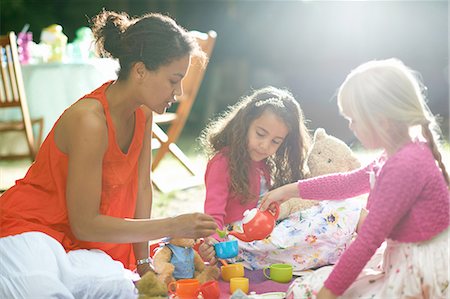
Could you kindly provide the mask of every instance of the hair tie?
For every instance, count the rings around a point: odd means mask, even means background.
[[[144,42],[142,42],[139,55],[139,58],[142,59],[143,58],[142,54],[143,56]]]

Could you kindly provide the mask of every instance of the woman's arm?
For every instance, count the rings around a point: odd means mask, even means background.
[[[213,234],[217,226],[212,217],[199,213],[181,215],[177,217],[153,220],[147,219],[124,219],[103,215],[99,211],[101,198],[102,178],[102,161],[107,148],[108,141],[106,124],[103,113],[99,113],[95,111],[87,109],[70,117],[67,121],[63,134],[71,137],[66,139],[66,148],[69,159],[67,186],[66,196],[69,221],[73,232],[78,239],[86,241],[116,243],[131,243],[144,242],[166,236],[192,238],[204,237]],[[140,203],[144,206],[150,203]]]
[[[151,159],[152,151],[151,147],[153,114],[149,109],[143,107],[146,117],[146,125],[142,147],[138,163],[138,186],[136,208],[134,218],[137,219],[150,219],[151,215],[152,201],[152,193],[153,191],[151,181]],[[133,243],[133,248],[135,257],[137,260],[149,258],[149,248],[148,241],[145,242]],[[137,265],[138,274],[142,277],[145,273],[151,269],[148,263]]]

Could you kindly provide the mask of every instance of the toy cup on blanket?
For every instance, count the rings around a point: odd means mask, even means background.
[[[214,280],[208,281],[202,284],[196,279],[182,279],[180,280],[169,283],[168,289],[170,296],[169,298],[186,299],[197,299],[200,293],[203,299],[220,299],[220,290],[219,286],[218,281]]]
[[[245,273],[244,267],[243,265],[239,263],[234,263],[236,264],[230,264],[223,266],[221,266],[221,276],[223,280],[229,282],[231,278],[240,277],[244,277]]]
[[[232,294],[237,290],[239,289],[246,294],[248,294],[249,288],[249,279],[245,277],[234,277],[230,279],[230,293]]]
[[[168,288],[169,292],[172,296],[175,295],[180,299],[194,299],[198,297],[200,290],[200,284],[198,280],[196,279],[183,279],[169,283]]]
[[[214,280],[213,280],[205,283],[200,286],[200,291],[202,295],[203,299],[219,299],[220,297],[220,290],[218,281]]]
[[[283,283],[287,283],[291,281],[293,276],[293,266],[289,264],[285,264],[277,263],[278,264],[273,264],[264,268],[263,271],[264,276],[269,279],[278,282]],[[265,272],[269,269],[269,275]]]
[[[237,256],[238,252],[238,244],[237,240],[232,240],[228,241],[220,242],[214,244],[214,247],[217,257],[221,259],[227,259],[232,258]]]

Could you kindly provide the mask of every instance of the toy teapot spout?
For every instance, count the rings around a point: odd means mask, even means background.
[[[232,231],[228,233],[228,234],[233,236],[242,241],[247,242],[251,242],[255,240],[251,238],[244,233],[241,233],[236,231]]]

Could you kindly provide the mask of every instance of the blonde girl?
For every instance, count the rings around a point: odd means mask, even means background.
[[[294,195],[307,199],[341,198],[350,193],[370,192],[367,204],[368,214],[355,240],[345,252],[334,267],[324,267],[312,274],[298,279],[291,285],[288,298],[389,298],[449,298],[449,257],[449,177],[442,159],[438,141],[439,131],[435,119],[425,102],[424,88],[416,73],[396,59],[367,62],[351,72],[339,89],[338,103],[341,114],[349,121],[349,127],[367,149],[384,149],[382,156],[364,169],[345,174],[331,175],[297,182],[269,192],[264,198],[260,209],[265,210],[274,200],[281,202]]]

